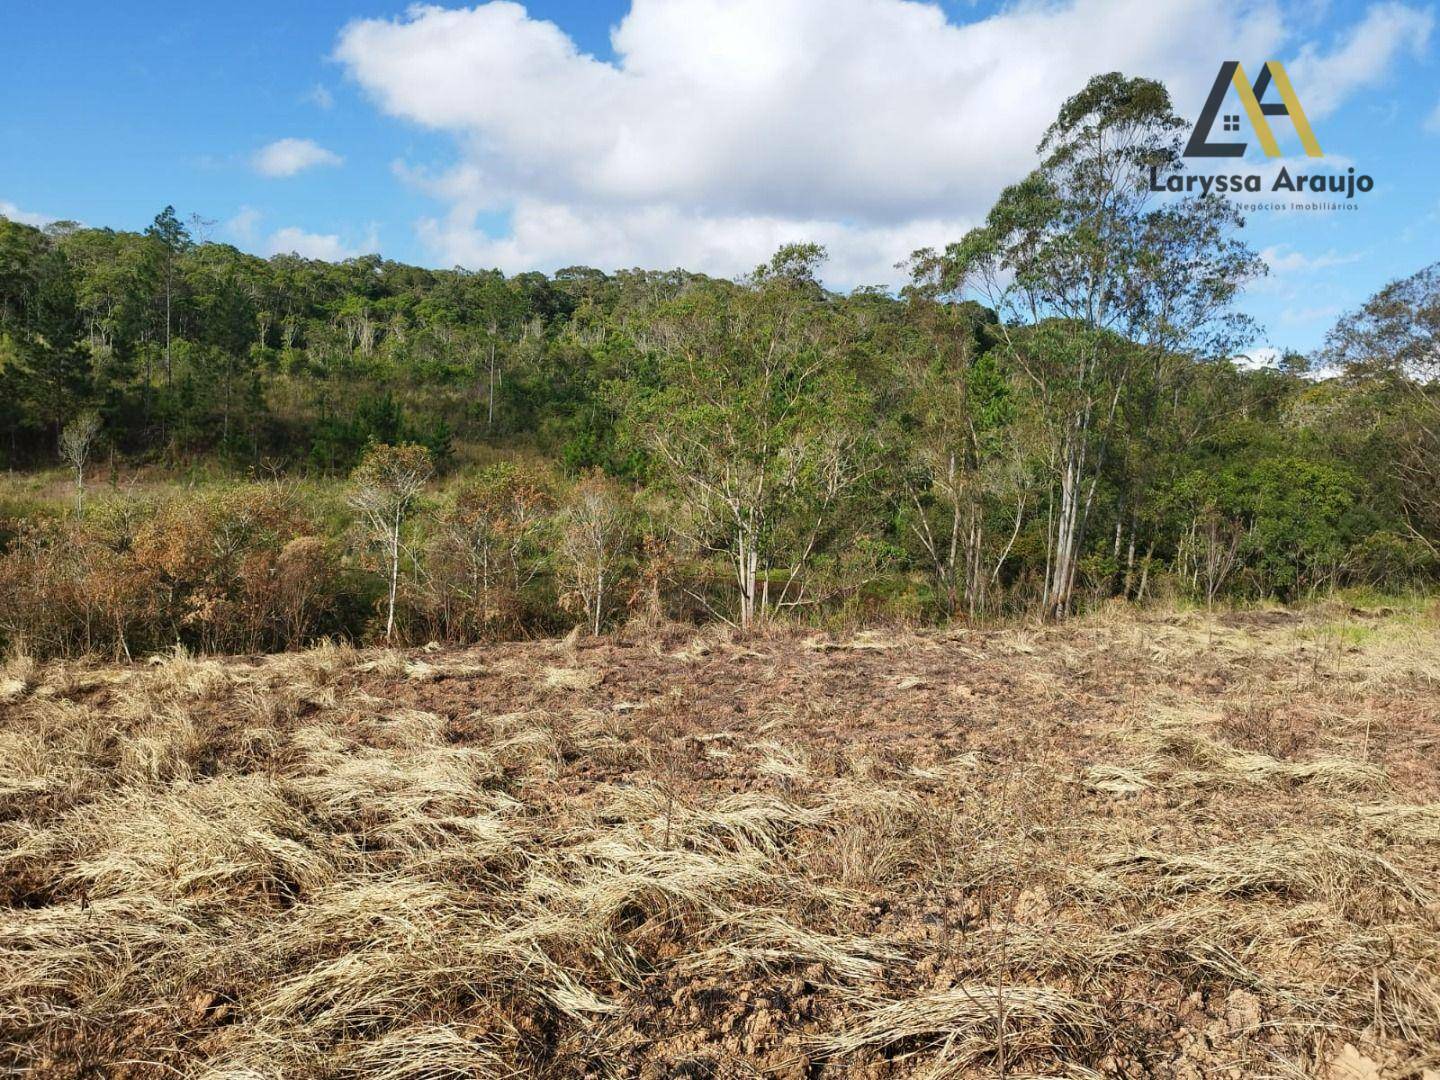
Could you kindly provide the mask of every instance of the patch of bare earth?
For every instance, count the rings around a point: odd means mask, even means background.
[[[1440,1062],[1440,641],[1434,621],[1388,615],[1341,634],[1314,614],[1258,619],[1111,616],[1049,630],[819,636],[786,630],[746,637],[663,629],[594,642],[514,644],[460,651],[356,652],[342,648],[224,663],[179,656],[124,668],[12,661],[0,686],[0,1062],[45,1077],[941,1077],[946,1076],[1433,1077]]]

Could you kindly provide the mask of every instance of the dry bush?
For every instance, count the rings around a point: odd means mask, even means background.
[[[43,655],[81,655],[99,651],[127,657],[182,642],[206,652],[273,650],[304,644],[333,622],[344,606],[337,555],[306,518],[292,492],[276,485],[249,484],[204,494],[180,495],[155,506],[125,497],[92,504],[85,517],[29,524],[0,558],[0,631]]]
[[[530,594],[546,565],[545,544],[554,501],[542,476],[511,465],[496,465],[482,472],[457,493],[453,506],[439,516],[423,560],[424,578],[410,598],[411,618],[422,622],[428,637],[451,641],[491,640],[516,634],[530,621],[536,601]]]

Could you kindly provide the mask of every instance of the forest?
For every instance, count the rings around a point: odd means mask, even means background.
[[[287,648],[329,637],[419,642],[495,640],[652,617],[754,626],[772,619],[974,621],[1017,616],[1057,619],[1107,601],[1293,601],[1347,586],[1392,592],[1432,587],[1440,570],[1440,262],[1386,286],[1335,325],[1322,349],[1259,366],[1245,358],[1260,336],[1236,305],[1266,265],[1245,241],[1240,205],[1221,196],[1157,197],[1148,176],[1179,172],[1179,122],[1160,83],[1107,74],[1067,101],[1039,148],[1036,170],[1004,191],[983,223],[947,246],[911,256],[903,289],[827,290],[824,249],[797,241],[737,281],[676,270],[565,268],[553,274],[427,269],[369,256],[332,264],[284,254],[266,260],[205,238],[208,223],[165,207],[142,234],[59,221],[40,229],[0,218],[0,450],[10,474],[0,493],[0,635],[41,655],[193,647],[238,651]]]

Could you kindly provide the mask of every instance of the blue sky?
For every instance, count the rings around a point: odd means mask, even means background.
[[[687,267],[736,274],[786,240],[816,238],[832,249],[831,284],[894,283],[893,263],[921,244],[944,244],[981,216],[1001,184],[1024,174],[1043,124],[1091,72],[1112,69],[1164,78],[1184,115],[1196,115],[1221,59],[1284,60],[1331,164],[1374,175],[1376,187],[1353,212],[1253,211],[1247,236],[1269,258],[1274,274],[1245,299],[1273,346],[1312,349],[1338,314],[1388,281],[1440,258],[1440,28],[1428,3],[1310,4],[1116,0],[926,5],[894,0],[664,0],[504,3],[455,10],[360,0],[225,4],[23,2],[6,7],[0,109],[0,212],[25,220],[66,219],[139,229],[166,203],[214,222],[211,236],[263,254],[294,248],[321,257],[370,251],[418,263],[551,270],[563,265]],[[1275,121],[1287,154],[1299,149],[1283,118]]]

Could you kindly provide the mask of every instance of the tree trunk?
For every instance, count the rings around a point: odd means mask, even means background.
[[[400,518],[397,511],[391,534],[390,573],[388,596],[386,631],[386,641],[388,645],[392,640],[398,581],[398,570],[400,554]]]

